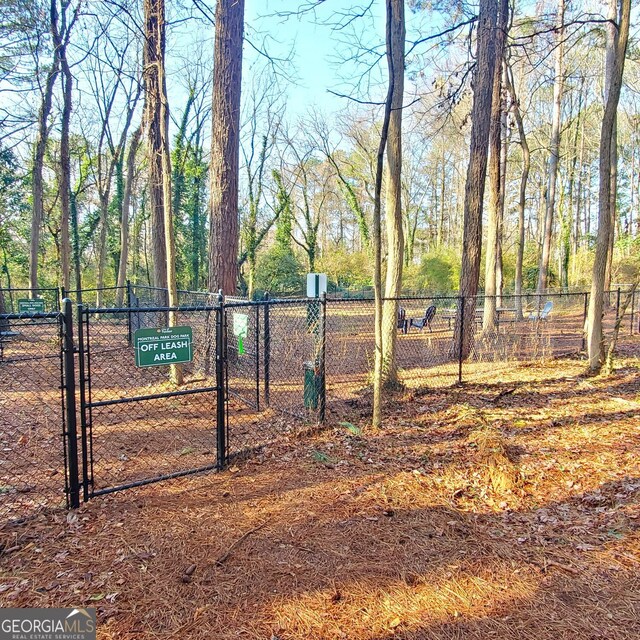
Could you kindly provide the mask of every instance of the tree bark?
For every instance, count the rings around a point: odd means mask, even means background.
[[[61,5],[61,21],[64,31],[58,30],[58,21],[52,21],[52,31],[54,44],[62,73],[63,93],[63,105],[61,123],[60,154],[60,191],[61,223],[60,227],[61,237],[61,261],[62,285],[66,290],[70,290],[71,260],[70,219],[71,176],[69,138],[70,121],[72,106],[72,92],[73,80],[67,58],[67,48],[70,25],[66,14],[71,0],[62,0]]]
[[[209,290],[214,291],[221,289],[226,294],[235,294],[238,277],[238,199],[240,111],[244,10],[244,0],[218,0],[216,8],[214,59],[210,180]]]
[[[485,292],[483,316],[483,333],[487,336],[495,334],[497,325],[497,288],[498,260],[502,214],[500,206],[505,204],[502,195],[501,157],[502,149],[502,116],[504,108],[504,102],[502,98],[502,66],[508,21],[508,0],[501,0],[497,20],[496,34],[494,40],[496,62],[493,73],[492,84],[492,100],[489,139],[489,207],[485,270]]]
[[[125,186],[122,205],[121,215],[120,238],[120,256],[118,269],[116,306],[121,308],[123,300],[124,289],[126,281],[126,275],[129,251],[129,238],[130,206],[133,183],[135,176],[135,160],[142,132],[139,126],[131,136],[130,145],[126,165],[127,169]]]
[[[401,292],[404,246],[403,221],[401,198],[402,138],[402,112],[404,85],[405,30],[404,9],[404,0],[391,0],[391,25],[388,57],[390,61],[389,72],[394,74],[388,135],[386,150],[386,167],[387,171],[385,215],[387,238],[387,257],[386,278],[382,319],[382,382],[384,386],[397,386],[397,372],[396,357],[398,298]]]
[[[457,356],[465,358],[469,354],[474,323],[476,297],[479,283],[482,236],[482,219],[489,138],[490,119],[485,116],[492,111],[492,94],[494,74],[496,65],[496,33],[498,10],[498,3],[493,0],[481,0],[477,24],[477,42],[476,65],[474,75],[470,156],[465,187],[462,257],[459,292],[465,302],[464,314],[458,314],[454,336],[455,350],[460,344],[460,332],[462,332],[462,353]]]
[[[593,372],[599,371],[604,361],[603,329],[602,324],[603,296],[611,230],[611,204],[612,147],[615,143],[613,136],[615,129],[616,115],[621,89],[629,32],[630,10],[631,0],[621,0],[619,24],[615,38],[615,53],[609,72],[608,93],[601,128],[599,168],[599,190],[598,229],[587,324],[587,342],[589,369]]]
[[[617,115],[613,125],[611,153],[610,200],[611,227],[609,238],[609,244],[605,274],[604,291],[611,290],[612,280],[612,268],[617,216],[617,185],[618,163],[617,132]],[[609,4],[607,17],[610,21],[606,26],[605,86],[605,105],[609,93],[615,56],[616,38],[616,21],[618,9],[618,0],[609,0]],[[607,297],[604,304],[609,304]]]
[[[553,101],[552,128],[550,142],[550,155],[548,169],[547,189],[541,257],[540,258],[537,291],[540,295],[546,291],[549,281],[549,267],[553,229],[560,144],[561,130],[562,100],[564,85],[564,39],[565,31],[564,26],[565,0],[558,0],[558,7],[556,23],[556,47],[555,70]]]
[[[388,69],[388,84],[384,107],[383,119],[376,159],[373,220],[372,225],[372,234],[374,261],[374,275],[373,279],[374,299],[375,347],[374,359],[373,404],[372,427],[376,429],[382,426],[383,359],[382,330],[383,306],[382,273],[381,203],[381,198],[385,148],[387,143],[392,109],[392,101],[394,93],[394,79],[392,50],[391,46],[393,17],[393,0],[386,0],[386,54]]]
[[[167,291],[167,260],[164,221],[163,155],[161,146],[163,137],[163,128],[161,104],[162,100],[162,92],[161,79],[164,77],[160,70],[164,63],[165,37],[164,8],[164,0],[144,0],[145,22],[144,67],[145,106],[144,111],[149,169],[149,198],[152,246],[154,287]],[[167,295],[163,292],[158,292],[157,303],[161,305],[168,304]]]
[[[29,284],[31,297],[37,297],[38,279],[38,271],[39,249],[41,230],[44,218],[43,192],[44,194],[43,177],[44,158],[49,134],[48,121],[52,105],[53,89],[60,69],[58,56],[54,55],[53,63],[47,77],[38,116],[38,131],[35,144],[32,172],[32,211],[29,264]],[[50,0],[50,17],[52,34],[58,30],[58,21],[57,0]]]

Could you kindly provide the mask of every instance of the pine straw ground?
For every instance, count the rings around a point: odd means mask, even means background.
[[[583,378],[584,363],[573,359],[541,366],[515,366],[509,378],[494,384],[408,392],[390,401],[384,430],[357,434],[367,417],[278,445],[221,473],[168,482],[91,501],[76,513],[52,513],[26,524],[2,530],[0,602],[3,606],[59,606],[80,604],[98,607],[99,638],[132,638],[305,640],[346,638],[355,640],[426,639],[611,639],[640,637],[640,360],[631,356],[640,346],[637,342],[618,363],[618,370],[611,377]],[[353,412],[367,414],[367,398]]]

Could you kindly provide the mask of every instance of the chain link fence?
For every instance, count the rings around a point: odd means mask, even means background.
[[[34,315],[0,314],[0,445],[2,452],[0,459],[0,521],[23,520],[42,506],[57,507],[66,505],[65,450],[64,436],[65,432],[64,409],[62,390],[62,324],[59,312]]]
[[[254,450],[323,422],[327,411],[332,420],[369,415],[376,340],[373,299],[267,299],[255,302],[196,293],[187,304],[175,309],[154,305],[156,289],[127,287],[127,294],[138,299],[136,306],[90,308],[76,307],[76,391],[62,372],[74,369],[73,345],[69,347],[71,312],[28,315],[0,314],[0,435],[3,454],[0,464],[0,517],[23,518],[38,507],[64,505],[68,490],[65,439],[67,427],[77,414],[79,465],[85,498],[166,478],[219,467],[230,457]],[[449,387],[457,383],[493,381],[517,362],[538,362],[580,353],[584,348],[587,293],[469,298],[465,300],[455,296],[413,296],[383,301],[391,320],[398,380],[405,387]],[[176,385],[171,366],[147,366],[140,359],[141,344],[135,337],[166,332],[171,324],[188,331],[191,352],[179,366],[184,379]],[[626,293],[616,290],[605,295],[604,332],[611,333]],[[635,296],[622,326],[623,333],[638,331],[640,296]],[[63,389],[71,399],[65,412]],[[68,326],[63,334],[63,314]]]
[[[323,410],[324,395],[323,386],[324,304],[318,300],[267,300],[259,302],[233,302],[225,305],[227,345],[227,370],[229,405],[229,424],[228,435],[229,453],[233,455],[261,447],[283,436],[287,437],[297,432],[304,423],[316,424]]]
[[[22,288],[16,288],[4,289],[0,288],[0,314],[21,314],[50,313],[60,311],[61,290],[57,288],[40,288],[36,289]],[[34,302],[38,305],[34,307]]]
[[[144,361],[138,352],[146,348],[131,330],[130,317],[132,310],[81,309],[79,333],[80,350],[81,428],[86,434],[86,449],[83,453],[85,473],[84,482],[86,495],[94,495],[213,467],[217,465],[216,430],[218,387],[216,380],[216,308],[187,308],[174,309],[150,307],[139,311],[141,327],[150,330],[151,337],[168,326],[168,318],[171,313],[175,341],[166,343],[185,346],[188,362],[166,366],[161,351],[150,354],[161,362]],[[181,375],[182,379],[178,384],[175,375]]]
[[[502,370],[513,366],[514,362],[551,360],[558,357],[578,355],[585,347],[585,327],[588,305],[588,293],[564,293],[508,295],[491,298],[481,296],[464,300],[455,296],[417,296],[383,300],[383,306],[391,306],[391,316],[396,318],[395,355],[398,382],[407,387],[447,387],[457,383],[495,380]],[[327,299],[326,365],[327,407],[335,416],[346,415],[370,405],[371,384],[375,352],[375,301],[363,299]],[[606,335],[612,332],[625,294],[623,290],[617,290],[605,293],[604,328]],[[628,333],[638,333],[638,300],[634,299],[634,305],[627,310],[628,317],[623,326]],[[467,315],[465,323],[466,335],[456,332],[456,324],[461,322],[462,307]]]

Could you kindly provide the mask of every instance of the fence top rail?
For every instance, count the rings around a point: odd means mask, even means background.
[[[270,298],[267,300],[251,300],[241,301],[225,302],[223,306],[226,308],[237,308],[263,306],[272,306],[301,305],[316,302],[321,302],[322,298],[297,297],[299,298]]]
[[[66,290],[66,294],[77,293],[88,293],[102,291],[109,291],[121,289],[126,289],[126,287],[110,286],[105,287],[97,288],[84,288],[79,290],[77,289],[72,289]]]
[[[0,320],[5,320],[9,321],[14,320],[47,319],[56,319],[60,318],[64,314],[61,312],[56,312],[34,313],[10,313],[0,314]]]
[[[29,287],[19,288],[12,287],[10,288],[4,288],[2,289],[4,293],[21,292],[43,292],[45,291],[58,292],[61,290],[57,287],[27,288]]]
[[[214,311],[220,308],[220,305],[208,305],[204,306],[200,305],[181,306],[173,307],[164,306],[160,307],[128,307],[92,308],[81,304],[77,304],[81,313],[86,315],[93,314],[107,314],[130,313],[147,313],[170,312]]]
[[[147,290],[164,292],[168,292],[168,289],[160,287],[155,287],[150,285],[130,283],[130,287],[135,290],[136,289],[143,289]],[[177,293],[186,293],[193,294],[210,296],[214,295],[218,295],[218,292],[200,291],[196,290],[182,289],[177,289]],[[112,287],[115,288],[127,288],[125,287]]]

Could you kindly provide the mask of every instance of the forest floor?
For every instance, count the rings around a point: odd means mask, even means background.
[[[272,445],[253,458],[237,462],[228,471],[179,479],[92,500],[76,512],[49,512],[23,524],[0,528],[0,606],[96,606],[99,638],[315,640],[468,639],[620,639],[640,636],[640,339],[623,344],[614,375],[585,378],[584,361],[567,359],[536,365],[516,364],[499,382],[431,390],[412,390],[388,400],[384,429],[374,432],[361,422],[335,424],[321,432]]]

